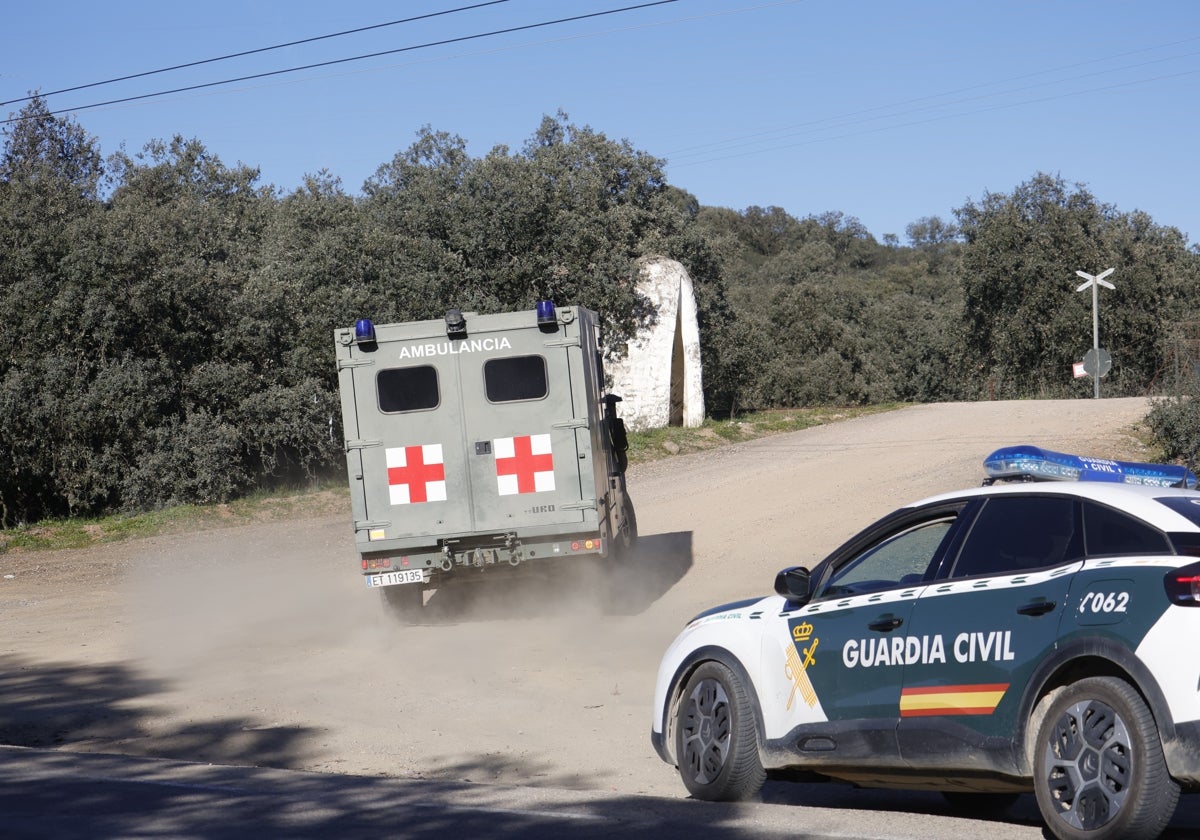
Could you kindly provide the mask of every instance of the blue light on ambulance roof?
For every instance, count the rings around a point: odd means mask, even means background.
[[[358,319],[355,324],[355,340],[360,343],[376,343],[376,338],[375,331],[372,320],[363,318],[365,319]]]
[[[557,317],[554,303],[549,300],[539,300],[536,305],[536,312],[537,322],[539,326],[550,326],[556,324]]]
[[[985,458],[984,467],[990,479],[1075,480],[1102,481],[1151,486],[1196,488],[1197,476],[1187,468],[1177,465],[1129,462],[1065,454],[1030,445],[1019,445],[998,449]]]

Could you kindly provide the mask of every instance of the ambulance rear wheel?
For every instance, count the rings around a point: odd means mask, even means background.
[[[1174,813],[1180,790],[1168,773],[1159,735],[1152,713],[1135,689],[1123,680],[1108,677],[1086,678],[1066,687],[1050,704],[1035,745],[1035,788],[1039,809],[1052,835],[1063,840],[1152,840],[1161,834]]]
[[[403,624],[414,624],[419,621],[423,610],[424,594],[423,587],[415,584],[402,584],[383,587],[381,593],[384,609],[393,619]]]

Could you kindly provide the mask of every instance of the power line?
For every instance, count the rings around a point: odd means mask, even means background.
[[[509,2],[509,0],[489,0],[476,4],[383,23],[376,24],[259,48],[127,75],[101,81],[88,83],[0,102],[0,106],[8,105],[33,100],[35,96],[46,97],[174,71],[285,48],[393,26],[476,9],[501,3]]]
[[[1110,91],[1163,80],[1183,77],[1200,73],[1199,69],[1123,82],[1098,87],[1009,103],[979,108],[973,110],[865,129],[847,133],[777,145],[744,152],[724,154],[713,152],[718,156],[676,164],[668,164],[668,168],[682,168],[788,149],[819,143],[845,139],[968,116],[974,114],[1020,107],[1063,99],[1081,95]]]
[[[1044,87],[1101,76],[1195,56],[1195,51],[1078,75],[1054,78],[1044,82],[956,99],[945,99],[954,95],[1052,74],[1094,64],[1191,43],[1200,39],[1192,37],[1092,60],[1064,65],[1007,78],[877,106],[740,136],[682,148],[664,154],[679,167],[725,159],[711,156],[764,143],[774,142],[826,130],[835,130],[1003,96],[1017,94]],[[833,139],[842,139],[895,127],[901,127],[1012,106],[999,105],[965,112],[830,137],[820,138],[753,151],[731,154],[726,157],[740,157]],[[1187,71],[1181,74],[1169,74],[1030,100],[1014,104],[1028,104],[1155,81],[1196,72]],[[702,161],[678,162],[682,159],[704,157]]]
[[[474,40],[622,13],[678,2],[678,0],[655,0],[640,4],[563,18],[501,29],[388,50],[222,80],[192,85],[69,108],[59,109],[47,112],[52,115],[90,109],[214,87],[347,63],[417,50]],[[0,121],[0,125],[18,122],[21,117],[12,117]]]
[[[522,43],[511,44],[470,52],[462,52],[401,63],[390,63],[364,69],[353,69],[337,75],[316,75],[297,79],[271,82],[255,86],[244,86],[233,90],[240,92],[263,89],[272,86],[303,84],[321,78],[344,78],[350,76],[412,67],[424,63],[441,62],[497,54],[503,52],[564,43],[577,40],[590,39],[606,35],[619,34],[709,20],[713,18],[723,17],[807,2],[809,0],[776,0],[767,3],[685,17],[607,29],[594,30],[575,34]],[[774,129],[763,133],[770,133],[783,129]],[[207,96],[214,94],[197,94]]]

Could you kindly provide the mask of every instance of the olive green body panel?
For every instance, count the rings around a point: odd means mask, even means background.
[[[596,314],[584,308],[558,308],[553,325],[539,324],[533,311],[489,315],[465,314],[465,334],[450,336],[445,319],[374,326],[374,341],[361,341],[352,328],[335,331],[348,477],[357,549],[366,558],[403,558],[402,566],[447,571],[455,565],[485,565],[567,554],[606,553],[624,494],[624,480],[608,427]]]

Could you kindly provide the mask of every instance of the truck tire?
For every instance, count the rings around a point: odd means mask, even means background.
[[[1050,705],[1035,742],[1035,791],[1040,811],[1052,835],[1060,840],[1152,840],[1162,833],[1175,811],[1180,789],[1168,773],[1157,727],[1150,709],[1130,684],[1117,678],[1095,676],[1067,686]]]
[[[393,620],[406,625],[419,623],[424,607],[424,587],[415,583],[382,587],[381,594],[384,609]]]

